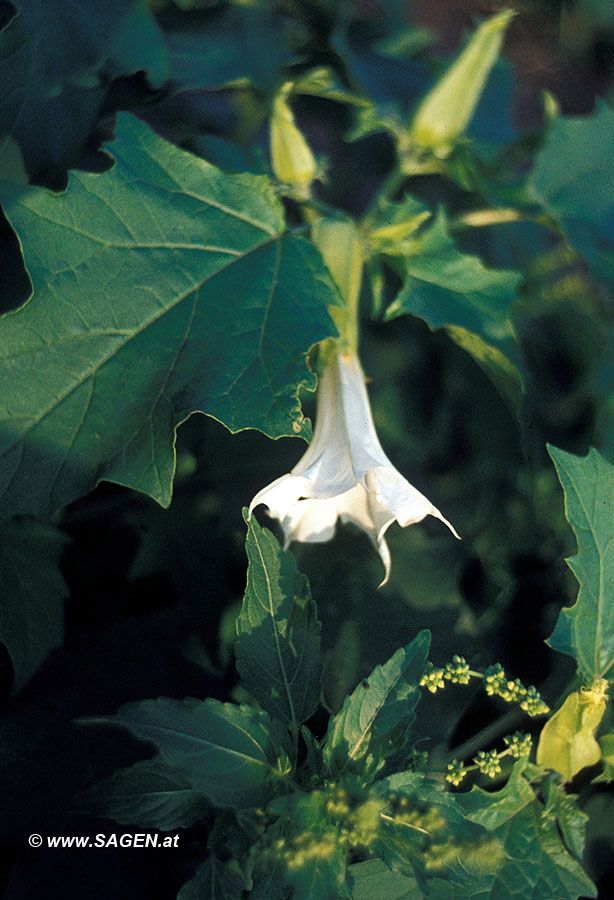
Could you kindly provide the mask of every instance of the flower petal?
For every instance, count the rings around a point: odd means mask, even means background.
[[[353,472],[352,457],[352,448],[349,442],[341,391],[337,359],[335,356],[325,367],[319,378],[317,398],[316,423],[312,439],[305,453],[292,470],[292,474],[304,476],[311,482],[312,488],[305,496],[323,499],[337,496],[344,493],[354,487],[357,480]]]
[[[287,516],[289,510],[310,488],[310,481],[303,477],[289,473],[278,478],[258,492],[251,501],[248,512],[248,517],[251,517],[253,511],[258,505],[263,504],[268,508],[272,516],[282,520]]]
[[[357,354],[339,356],[336,363],[342,401],[345,427],[352,460],[352,467],[357,481],[362,481],[367,472],[374,467],[391,465],[380,444],[373,420],[363,372]]]
[[[447,525],[456,538],[460,539],[453,526],[429,500],[406,480],[392,465],[384,467],[377,467],[368,472],[364,479],[367,489],[375,495],[379,504],[388,509],[392,515],[402,527],[419,522],[428,515],[434,516]]]

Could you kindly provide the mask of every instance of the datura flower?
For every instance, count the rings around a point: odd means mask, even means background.
[[[316,424],[312,440],[305,454],[289,473],[277,479],[256,494],[249,507],[249,516],[259,504],[267,505],[270,515],[281,521],[286,547],[293,541],[318,543],[330,540],[334,534],[337,520],[355,524],[368,534],[385,567],[384,585],[388,580],[390,571],[390,555],[384,533],[395,519],[402,527],[419,522],[428,515],[440,518],[458,539],[459,535],[434,505],[395,469],[383,451],[376,433],[362,369],[357,355],[335,353],[326,364],[320,376],[317,395]]]

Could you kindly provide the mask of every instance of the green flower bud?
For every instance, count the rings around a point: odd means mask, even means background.
[[[417,145],[430,149],[438,156],[445,157],[451,152],[454,141],[464,132],[473,115],[491,70],[498,56],[506,29],[515,12],[506,10],[493,16],[477,28],[467,45],[443,76],[429,92],[418,108],[411,127],[411,137]]]
[[[292,85],[289,81],[281,89],[274,100],[270,125],[270,141],[271,163],[274,175],[281,182],[295,187],[299,193],[309,196],[308,187],[318,171],[316,161],[305,139],[295,123],[293,113],[286,100]]]

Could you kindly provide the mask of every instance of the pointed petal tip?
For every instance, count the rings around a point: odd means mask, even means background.
[[[452,524],[437,510],[433,514],[448,527],[456,539],[462,540],[461,536],[458,533]]]
[[[385,569],[384,577],[378,586],[378,590],[387,584],[390,578],[391,566],[391,558],[388,546],[383,534],[387,526],[385,526],[380,533],[377,543],[377,549]]]

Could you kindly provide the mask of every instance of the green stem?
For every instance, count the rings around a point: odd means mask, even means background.
[[[518,707],[510,711],[474,735],[458,747],[454,748],[450,755],[453,758],[461,759],[472,758],[478,750],[490,745],[500,736],[512,730],[516,724],[524,715],[524,714]]]

